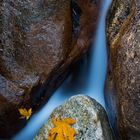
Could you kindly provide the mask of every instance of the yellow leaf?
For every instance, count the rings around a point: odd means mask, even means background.
[[[72,125],[76,123],[76,121],[70,118],[66,118],[62,121],[70,125]]]
[[[54,126],[54,128],[53,128],[49,131],[49,135],[47,140],[75,140],[74,137],[76,134],[76,133],[75,129],[70,126],[71,125],[72,125],[76,123],[76,121],[70,118],[66,118],[62,120],[58,118],[54,118],[53,117],[52,122]]]
[[[21,118],[26,118],[27,121],[30,117],[32,113],[32,109],[31,108],[28,110],[24,108],[19,108],[21,109],[18,109],[21,116]]]

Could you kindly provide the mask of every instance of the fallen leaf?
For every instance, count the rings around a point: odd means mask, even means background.
[[[75,140],[74,137],[76,134],[76,133],[75,129],[70,126],[71,125],[75,124],[76,122],[76,121],[70,118],[66,118],[62,120],[61,120],[57,118],[53,118],[52,121],[52,122],[54,126],[54,128],[53,128],[49,131],[49,135],[47,140]]]
[[[21,116],[21,118],[26,118],[27,121],[30,117],[32,113],[32,109],[31,108],[28,110],[24,108],[20,108],[19,111],[19,112]]]

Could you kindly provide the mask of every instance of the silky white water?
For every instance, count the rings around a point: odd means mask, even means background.
[[[25,128],[18,134],[12,139],[15,140],[33,140],[34,136],[35,136],[39,129],[47,120],[49,116],[53,110],[55,108],[61,104],[70,97],[77,94],[84,94],[89,96],[95,99],[101,104],[105,107],[104,96],[104,86],[106,73],[107,63],[107,53],[106,46],[105,25],[105,21],[107,12],[110,4],[111,4],[111,0],[104,0],[102,6],[99,22],[95,41],[90,50],[88,55],[83,57],[80,64],[78,64],[77,72],[71,74],[63,84],[57,90],[42,109],[39,112],[32,116]]]

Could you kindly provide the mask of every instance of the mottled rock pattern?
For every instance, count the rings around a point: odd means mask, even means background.
[[[76,124],[73,125],[73,127],[77,132],[78,133],[75,137],[75,140],[113,140],[113,138],[111,130],[109,126],[108,120],[106,114],[106,113],[102,106],[93,99],[89,98],[91,97],[81,95],[77,95],[72,97],[62,105],[55,109],[52,113],[48,121],[40,130],[38,134],[35,138],[35,140],[45,140],[47,139],[49,130],[53,127],[52,122],[51,123],[53,117],[62,118],[72,118],[76,120]]]
[[[120,140],[140,140],[140,0],[113,0],[112,5],[108,14],[107,23],[107,33],[109,49],[109,67],[107,83],[106,101],[107,105],[107,109],[113,124],[116,130],[117,135]]]
[[[43,102],[48,99],[53,92],[61,83],[67,75],[67,70],[71,64],[75,62],[83,54],[87,51],[90,45],[93,38],[96,27],[98,17],[100,2],[92,1],[76,0],[78,1],[64,0],[17,0],[1,0],[0,3],[0,137],[6,138],[10,137],[20,129],[26,122],[25,120],[21,120],[18,112],[18,108],[23,107],[27,108],[32,108],[34,113],[38,109]]]

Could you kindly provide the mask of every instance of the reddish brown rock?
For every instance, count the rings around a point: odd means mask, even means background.
[[[19,119],[20,116],[17,109],[23,107],[28,108],[32,108],[34,113],[46,99],[47,100],[54,90],[59,86],[66,76],[69,66],[77,60],[83,54],[87,51],[89,47],[94,36],[94,33],[96,28],[99,10],[100,2],[92,1],[88,0],[86,1],[82,0],[72,1],[72,5],[70,0],[36,0],[32,1],[14,0],[8,1],[1,1],[0,4],[0,138],[8,138],[17,132],[22,128],[26,121]]]
[[[113,1],[107,20],[107,31],[109,50],[110,51],[109,56],[109,69],[107,83],[107,90],[106,95],[107,109],[115,129],[117,130],[116,132],[118,139],[123,140],[140,140],[140,1],[136,0],[113,0]]]

